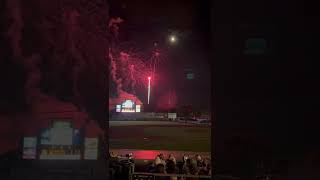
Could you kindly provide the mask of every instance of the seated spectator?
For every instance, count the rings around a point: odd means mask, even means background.
[[[161,164],[157,164],[155,169],[155,173],[160,173],[165,174],[165,166],[164,165],[160,163]]]
[[[197,162],[197,166],[200,167],[204,166],[203,165],[203,160],[201,156],[200,155],[196,155],[195,158]]]
[[[171,160],[172,161],[173,161],[176,166],[176,160],[174,156],[172,155],[174,154],[170,154],[167,161]]]
[[[165,163],[165,158],[163,154],[161,154],[163,153],[159,154],[159,159],[160,157],[161,161],[164,161]]]
[[[154,161],[155,167],[156,165],[161,163],[161,160],[159,156],[156,156],[155,160]]]
[[[190,170],[192,175],[197,175],[198,173],[198,167],[197,160],[193,159],[192,158],[191,163]]]
[[[148,169],[149,172],[151,172],[155,171],[157,165],[159,164],[163,164],[165,167],[165,163],[166,164],[164,160],[161,159],[160,155],[157,155],[155,158],[154,162],[152,164]]]
[[[182,172],[185,174],[190,175],[198,175],[198,171],[197,162],[195,159],[190,159],[189,157],[186,161],[186,163],[184,164]],[[198,180],[198,178],[186,178],[186,180]]]
[[[123,173],[123,165],[120,161],[118,157],[111,157],[109,166],[110,168],[110,175],[112,175],[111,177],[116,180],[117,179],[119,179],[116,177],[121,177]]]
[[[204,159],[201,164],[201,166],[198,166],[200,171],[204,172],[208,172],[209,160],[208,159]]]
[[[183,155],[183,160],[182,158],[183,164],[185,164],[187,159],[188,159],[188,156],[187,155]]]
[[[183,174],[191,174],[190,171],[191,163],[191,159],[186,159],[186,160],[183,166],[182,171]]]
[[[207,158],[203,160],[203,168],[202,166],[199,170],[199,175],[211,176],[211,169],[210,160],[211,159]],[[203,180],[206,180],[204,177]],[[199,179],[201,180],[201,178]]]
[[[194,158],[192,161],[191,159],[191,164],[189,168],[190,174],[191,175],[198,175],[199,169],[198,171],[197,162]],[[186,178],[186,180],[198,180],[198,178]]]
[[[115,158],[119,156],[114,152],[111,151],[109,155],[111,158]]]
[[[165,170],[165,166],[161,163],[159,164],[157,164],[155,169],[154,173],[166,174]],[[156,178],[154,179],[159,180],[167,180],[170,178],[163,176],[156,176]]]
[[[166,165],[165,160],[163,160],[160,156],[156,156],[154,163],[154,167],[155,166],[159,164],[161,164],[165,165],[165,163]]]
[[[177,167],[176,166],[175,162],[171,160],[168,160],[166,166],[166,172],[169,174],[177,174],[179,171]],[[170,177],[170,180],[177,180],[177,177]]]

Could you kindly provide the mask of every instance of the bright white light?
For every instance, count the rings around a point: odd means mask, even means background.
[[[121,112],[121,105],[116,105],[116,112]]]
[[[176,42],[176,37],[172,35],[171,37],[170,35],[170,40],[172,43]]]
[[[134,102],[130,100],[126,100],[122,105],[123,108],[133,108],[134,104]]]
[[[132,113],[136,111],[133,109],[122,109],[122,112],[125,113]]]
[[[141,106],[140,105],[136,105],[136,112],[141,112]]]

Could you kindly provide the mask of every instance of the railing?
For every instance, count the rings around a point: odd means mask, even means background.
[[[155,180],[157,176],[158,177],[177,177],[178,180],[182,180],[186,178],[195,178],[220,180],[239,180],[242,178],[232,176],[224,175],[214,175],[213,177],[209,176],[201,175],[195,175],[177,174],[168,174],[150,173],[140,173],[136,172],[132,174],[131,178],[128,179],[133,180]],[[267,180],[267,178],[263,178],[263,180]],[[255,179],[258,180],[260,180],[260,178]]]
[[[155,180],[157,176],[158,177],[176,177],[181,180],[187,178],[195,178],[208,179],[212,179],[212,177],[211,176],[199,175],[194,175],[178,174],[169,174],[153,173],[138,173],[136,172],[132,174],[132,180]]]

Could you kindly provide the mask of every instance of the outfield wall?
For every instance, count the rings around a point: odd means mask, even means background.
[[[164,113],[145,112],[144,112],[140,112],[142,113],[115,113],[111,115],[110,120],[166,120],[166,114]]]

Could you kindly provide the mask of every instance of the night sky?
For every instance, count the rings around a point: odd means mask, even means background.
[[[209,51],[209,30],[209,3],[205,1],[154,1],[132,0],[124,0],[111,2],[111,16],[119,16],[123,18],[124,22],[120,28],[120,41],[135,42],[137,48],[147,53],[151,52],[156,42],[160,50],[163,53],[164,57],[158,71],[159,75],[155,83],[153,90],[154,95],[157,99],[153,100],[159,102],[168,92],[175,93],[177,97],[178,106],[190,104],[197,108],[204,109],[209,109],[210,90],[211,84],[210,78]],[[168,42],[168,36],[173,32],[178,32],[178,42],[173,45]],[[193,72],[195,77],[193,80],[188,80],[186,77],[187,70]],[[146,94],[142,89],[136,94],[144,101]]]

